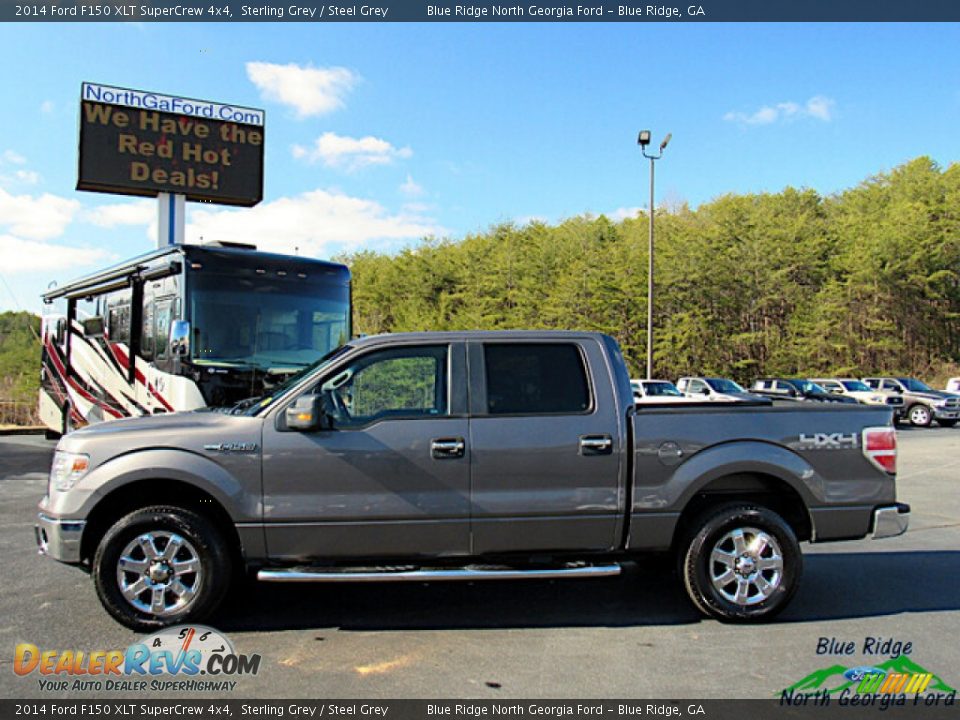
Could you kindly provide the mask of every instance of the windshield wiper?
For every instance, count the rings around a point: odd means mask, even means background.
[[[229,414],[236,415],[247,409],[261,400],[264,396],[261,395],[255,396],[244,399],[234,404],[230,409]]]

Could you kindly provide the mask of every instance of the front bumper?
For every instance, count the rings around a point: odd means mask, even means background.
[[[895,505],[874,509],[873,528],[870,539],[877,539],[898,536],[906,532],[909,522],[910,506],[904,503],[899,503]]]
[[[80,563],[81,539],[85,525],[85,521],[79,520],[69,520],[56,518],[40,513],[35,527],[35,536],[40,553],[66,563]]]
[[[960,419],[960,410],[953,408],[939,408],[936,407],[932,408],[934,417],[937,420],[955,420]]]

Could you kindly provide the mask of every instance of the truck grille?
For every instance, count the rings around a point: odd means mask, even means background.
[[[952,399],[947,399],[945,403],[945,407],[951,409],[951,410],[960,409],[960,399],[954,398],[950,398]]]

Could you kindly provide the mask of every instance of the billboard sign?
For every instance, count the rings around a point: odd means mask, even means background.
[[[84,83],[81,90],[78,190],[147,196],[155,196],[161,192],[185,195],[188,200],[252,207],[261,200],[263,192],[264,110],[254,109],[141,91]]]

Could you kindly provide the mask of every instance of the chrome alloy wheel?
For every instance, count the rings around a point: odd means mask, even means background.
[[[138,610],[156,616],[164,616],[179,612],[192,602],[203,581],[202,566],[197,552],[190,542],[178,534],[167,531],[154,531],[141,534],[126,545],[117,562],[117,580],[120,591],[128,603]]]
[[[783,577],[784,562],[780,547],[773,536],[761,530],[749,526],[728,531],[714,546],[710,554],[709,575],[714,588],[724,599],[741,606],[752,606],[769,598],[780,585]]]
[[[915,405],[909,412],[909,419],[913,425],[921,426],[925,426],[930,424],[932,417],[929,409],[922,405]]]

